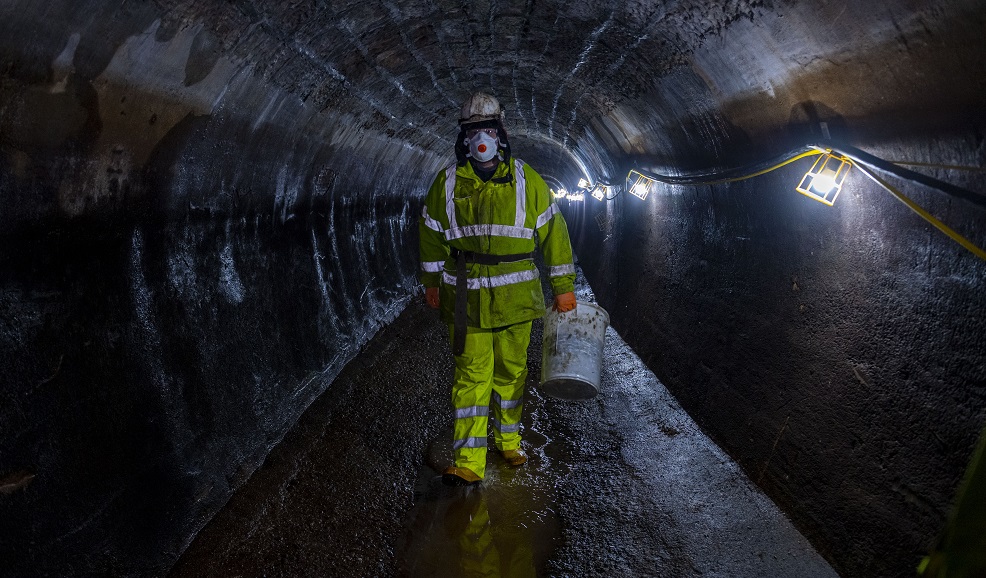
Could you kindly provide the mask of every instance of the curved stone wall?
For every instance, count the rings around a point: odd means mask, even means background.
[[[195,533],[221,506],[353,354],[416,294],[416,220],[423,190],[450,156],[459,101],[472,90],[492,90],[505,104],[513,149],[555,184],[572,188],[580,176],[619,184],[632,166],[660,172],[711,171],[771,157],[824,133],[891,160],[982,167],[986,51],[980,38],[986,16],[976,0],[833,6],[824,2],[536,2],[451,5],[437,0],[343,3],[174,0],[135,3],[0,1],[0,378],[0,549],[12,572],[163,574]],[[940,529],[986,410],[982,264],[856,173],[832,210],[792,192],[799,168],[794,166],[754,180],[710,187],[663,187],[642,204],[625,194],[607,203],[564,204],[583,267],[616,326],[700,423],[782,506],[842,573],[854,576],[907,574]],[[982,247],[986,242],[982,209],[908,184],[907,193]],[[982,193],[983,173],[925,167],[941,179]]]

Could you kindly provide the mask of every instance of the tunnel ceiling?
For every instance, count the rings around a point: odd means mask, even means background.
[[[38,70],[19,70],[20,62],[6,65],[13,75],[57,85],[70,73],[159,94],[201,114],[212,112],[228,86],[248,74],[295,96],[309,113],[343,113],[349,125],[448,156],[459,104],[473,90],[491,91],[504,103],[515,152],[549,174],[581,172],[604,179],[618,177],[629,163],[644,160],[650,167],[683,170],[728,165],[771,154],[820,136],[818,122],[832,124],[836,136],[857,142],[892,139],[967,123],[969,117],[981,114],[981,95],[986,93],[981,50],[967,49],[980,45],[985,16],[977,0],[880,2],[776,1],[561,2],[553,0],[450,2],[435,0],[379,2],[158,0],[141,5],[100,2],[4,3],[0,10],[8,22],[45,22],[22,52],[50,65]],[[172,67],[183,89],[161,80]],[[131,67],[112,69],[126,50]],[[8,31],[19,37],[28,32],[19,27]]]
[[[161,20],[147,27],[163,40],[181,30],[198,30],[191,53],[186,83],[197,82],[221,56],[251,67],[254,73],[292,93],[315,109],[345,109],[365,125],[420,146],[445,151],[460,101],[472,90],[491,91],[504,103],[517,152],[532,159],[551,146],[573,154],[592,175],[612,176],[628,158],[647,157],[658,164],[706,167],[736,161],[737,147],[753,141],[775,149],[789,145],[774,138],[781,131],[794,142],[818,131],[809,127],[792,136],[790,126],[828,120],[853,125],[856,138],[883,138],[942,124],[976,112],[985,89],[980,52],[963,49],[980,41],[984,16],[978,1],[881,3],[745,1],[595,2],[521,1],[461,2],[425,1],[291,2],[157,0]],[[964,79],[945,88],[942,77]]]

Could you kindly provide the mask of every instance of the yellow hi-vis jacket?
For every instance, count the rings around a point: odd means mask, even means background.
[[[552,290],[555,296],[574,291],[575,270],[567,225],[544,180],[529,166],[516,158],[499,164],[492,178],[485,183],[477,176],[470,162],[461,167],[453,164],[438,174],[427,194],[419,226],[420,238],[421,282],[427,287],[440,287],[441,317],[448,324],[453,323],[456,280],[456,264],[449,249],[496,255],[513,255],[533,252],[538,240],[548,269]],[[494,265],[468,264],[467,325],[482,328],[495,328],[539,318],[546,312],[538,269],[530,258]]]

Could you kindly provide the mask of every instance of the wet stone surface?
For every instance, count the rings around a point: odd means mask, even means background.
[[[393,548],[406,511],[412,506],[413,486],[428,440],[451,428],[446,385],[451,378],[451,365],[434,360],[451,358],[444,327],[423,303],[414,303],[394,323],[381,330],[314,403],[250,479],[196,537],[171,572],[170,576],[391,576],[396,566]]]
[[[446,391],[452,370],[445,329],[433,311],[416,301],[353,361],[220,514],[202,531],[173,570],[171,576],[234,575],[465,576],[836,576],[834,572],[781,513],[698,427],[611,328],[607,332],[601,394],[588,401],[564,401],[544,396],[536,386],[540,371],[542,324],[536,321],[529,358],[528,392],[525,399],[524,446],[531,460],[513,470],[491,451],[486,481],[468,488],[443,487],[439,474],[450,460],[451,411]],[[584,287],[578,298],[593,300]]]

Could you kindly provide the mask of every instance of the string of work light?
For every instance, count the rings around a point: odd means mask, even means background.
[[[890,162],[854,147],[829,141],[823,141],[815,144],[809,144],[763,163],[725,171],[687,174],[679,176],[664,175],[642,169],[633,169],[628,172],[624,187],[611,196],[607,193],[616,187],[602,183],[591,184],[584,179],[580,180],[579,187],[598,200],[611,200],[624,191],[644,200],[656,182],[674,185],[711,185],[735,182],[760,176],[807,157],[818,157],[796,188],[798,192],[832,207],[852,166],[856,167],[865,175],[890,193],[927,222],[981,259],[986,260],[986,251],[976,245],[946,225],[905,195],[896,187],[879,176],[877,172],[889,173],[902,179],[927,186],[986,209],[986,195],[979,194],[903,167],[899,164],[934,166],[926,163]],[[961,167],[949,165],[943,168],[974,170],[982,170],[974,167]]]

